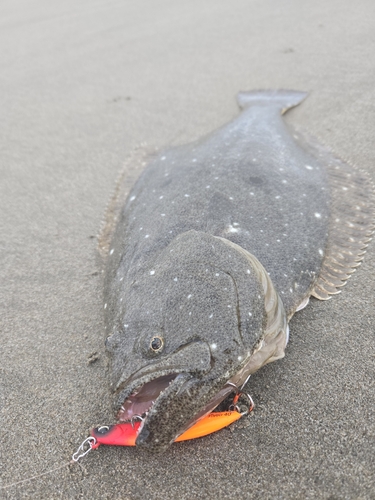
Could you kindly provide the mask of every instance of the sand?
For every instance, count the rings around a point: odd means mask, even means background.
[[[237,115],[236,92],[258,88],[288,88],[310,91],[309,99],[286,115],[287,122],[309,131],[345,159],[367,171],[375,181],[374,135],[375,131],[375,57],[374,2],[362,0],[346,4],[337,0],[308,2],[267,0],[226,2],[222,0],[178,2],[170,0],[136,2],[4,0],[0,7],[0,276],[1,478],[3,486],[66,464],[92,426],[114,422],[107,384],[100,274],[95,239],[118,174],[130,154],[143,142],[149,148],[178,144],[198,138]],[[340,295],[325,303],[314,300],[291,321],[291,340],[285,359],[262,369],[247,386],[257,406],[252,415],[233,427],[203,439],[174,445],[163,456],[151,456],[135,449],[102,447],[82,459],[82,466],[64,467],[32,481],[0,491],[1,498],[107,498],[114,499],[273,498],[366,499],[375,497],[374,422],[375,391],[374,302],[375,245],[370,245],[364,262]],[[96,352],[100,358],[89,365],[89,357]]]

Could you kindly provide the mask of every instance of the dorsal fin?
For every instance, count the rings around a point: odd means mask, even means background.
[[[328,238],[324,254],[324,258],[319,276],[310,294],[321,300],[327,300],[333,295],[341,292],[341,287],[346,284],[347,280],[360,264],[362,260],[375,229],[375,188],[369,176],[366,172],[351,165],[335,156],[329,149],[310,138],[306,141],[301,133],[294,131],[293,135],[297,142],[303,142],[304,148],[309,150],[326,166],[332,199]]]
[[[150,160],[157,152],[156,148],[147,148],[143,143],[133,150],[125,162],[118,176],[113,194],[108,202],[98,237],[98,249],[100,257],[105,260],[109,252],[109,248],[121,209],[132,187],[147,164]]]

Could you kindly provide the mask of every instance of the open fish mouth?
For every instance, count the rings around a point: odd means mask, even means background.
[[[155,414],[155,410],[159,412],[164,405],[162,401],[169,397],[183,393],[186,386],[192,380],[192,376],[184,372],[174,372],[167,374],[162,374],[141,384],[142,378],[137,381],[133,381],[132,388],[128,387],[126,391],[128,396],[122,399],[122,405],[118,404],[117,419],[121,422],[129,422],[133,425],[137,421],[142,421],[137,434],[140,435],[145,425]],[[238,392],[234,384],[229,383],[224,385],[209,401],[203,402],[201,407],[196,407],[190,418],[184,423],[183,427],[176,429],[176,437],[193,425],[199,420],[212,411],[226,398],[233,392]],[[148,417],[151,411],[152,416]],[[122,391],[122,395],[127,394]],[[186,391],[190,396],[189,390]],[[157,406],[153,412],[154,406]]]
[[[144,420],[147,416],[149,411],[159,397],[170,385],[174,381],[178,375],[177,373],[171,373],[169,374],[160,376],[139,386],[131,392],[131,393],[123,402],[117,414],[117,419],[122,422],[133,422],[137,419]]]
[[[157,360],[157,363],[147,363],[141,369],[136,369],[137,365],[132,365],[130,360],[120,377],[112,383],[116,398],[114,410],[118,420],[122,422],[133,421],[138,418],[144,419],[151,412],[154,417],[164,411],[164,404],[175,398],[181,398],[182,394],[191,387],[206,374],[211,371],[213,363],[209,346],[206,342],[198,341],[193,341],[184,345],[163,359]],[[147,420],[151,420],[151,414]]]

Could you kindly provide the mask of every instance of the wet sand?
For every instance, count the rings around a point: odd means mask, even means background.
[[[142,143],[159,147],[194,140],[237,115],[236,92],[259,88],[288,88],[311,91],[308,100],[286,115],[287,122],[309,131],[343,158],[367,171],[375,181],[375,55],[374,3],[364,0],[351,3],[318,0],[307,7],[298,1],[195,1],[91,2],[4,1],[0,8],[0,269],[1,485],[7,485],[65,464],[93,425],[114,422],[106,377],[100,276],[95,240],[117,176],[127,157]],[[374,425],[375,389],[374,301],[375,245],[371,244],[364,262],[341,293],[328,302],[314,301],[291,320],[291,338],[285,359],[264,368],[251,379],[248,389],[257,404],[254,413],[233,427],[203,439],[174,445],[163,456],[152,456],[134,449],[102,447],[82,459],[82,467],[65,467],[30,482],[0,491],[1,498],[108,498],[112,499],[273,498],[371,498],[375,497]],[[89,357],[97,351],[99,359],[89,365]]]

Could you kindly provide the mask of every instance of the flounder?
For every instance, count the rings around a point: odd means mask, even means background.
[[[238,102],[243,111],[238,117],[201,140],[165,151],[152,158],[132,188],[124,205],[121,194],[126,190],[126,183],[119,184],[100,244],[102,252],[106,253],[104,303],[107,336],[106,344],[110,359],[110,377],[118,418],[124,422],[138,415],[144,418],[135,445],[155,451],[163,451],[183,432],[220,403],[236,387],[241,387],[255,371],[267,363],[282,358],[288,341],[288,323],[294,313],[307,305],[310,295],[325,301],[339,291],[361,260],[374,228],[374,202],[373,189],[365,173],[355,169],[312,141],[308,142],[286,126],[281,115],[288,109],[299,104],[306,96],[305,92],[278,91],[239,92]]]

